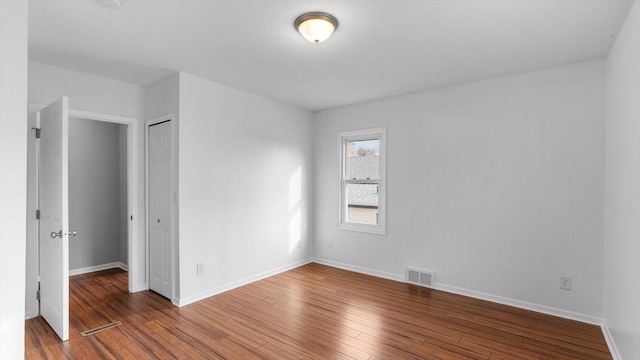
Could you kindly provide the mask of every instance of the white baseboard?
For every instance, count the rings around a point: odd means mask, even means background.
[[[375,270],[367,268],[360,267],[352,265],[319,258],[314,258],[313,262],[320,264],[329,266],[341,269],[360,273],[387,279],[402,282],[404,282],[404,275],[402,276],[395,274],[388,273]]]
[[[172,302],[177,306],[181,307],[204,299],[251,283],[257,281],[285,272],[312,262],[311,258],[310,259],[302,260],[289,265],[284,266],[277,268],[230,283],[208,290],[183,298],[172,299]]]
[[[603,321],[602,318],[547,306],[509,298],[461,288],[436,282],[434,289],[448,292],[501,304],[555,316],[563,318],[577,321],[594,325],[601,326]]]
[[[601,326],[603,322],[602,318],[555,308],[504,297],[461,288],[436,282],[434,288],[438,290],[502,304],[533,311],[590,324]],[[351,265],[318,258],[312,260],[317,263],[342,269],[348,270],[401,282],[406,282],[404,274],[400,275],[383,272]]]
[[[610,330],[606,324],[606,320],[601,326],[604,337],[611,354],[614,360],[622,360],[622,358],[617,347],[612,334],[611,334]]]
[[[146,291],[149,290],[149,284],[147,283],[141,283],[143,284],[134,285],[131,292],[133,293],[142,291]]]
[[[33,318],[34,318],[40,315],[39,313],[31,311],[26,311],[25,314],[25,320],[27,320]]]
[[[69,271],[69,276],[73,276],[83,274],[99,271],[116,268],[120,268],[124,270],[124,271],[128,271],[128,266],[121,262],[115,262],[111,263],[93,266],[75,269]]]

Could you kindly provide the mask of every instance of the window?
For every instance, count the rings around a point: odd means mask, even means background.
[[[339,227],[341,229],[379,234],[385,234],[385,129],[380,128],[360,131],[344,132],[339,134],[339,142],[341,158],[340,171],[340,194]]]

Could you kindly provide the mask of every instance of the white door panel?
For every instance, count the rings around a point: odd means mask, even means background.
[[[63,341],[69,340],[69,318],[68,277],[69,273],[68,194],[68,99],[63,97],[42,110],[40,116],[40,129],[39,194],[39,205],[41,214],[39,236],[40,244],[41,314]]]
[[[171,125],[169,121],[149,126],[149,209],[150,213],[149,222],[149,228],[150,232],[149,241],[150,252],[149,256],[150,280],[150,289],[172,300],[172,284],[173,280],[172,275],[171,247],[170,186],[171,152]]]

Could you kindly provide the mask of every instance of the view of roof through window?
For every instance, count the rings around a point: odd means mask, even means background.
[[[348,179],[357,180],[379,180],[379,152],[380,140],[359,140],[348,142]],[[368,224],[378,224],[378,194],[379,186],[376,182],[372,184],[347,184],[348,203],[347,206],[348,210],[347,221]]]

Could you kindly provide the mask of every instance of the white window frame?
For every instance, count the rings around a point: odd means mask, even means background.
[[[354,231],[382,235],[386,235],[386,128],[373,128],[371,129],[342,132],[338,134],[339,157],[339,164],[340,168],[339,175],[338,228],[342,230]],[[347,173],[347,166],[346,157],[348,153],[348,142],[359,140],[379,140],[379,172],[380,178],[378,184],[378,224],[368,224],[349,222],[346,221],[347,211],[347,188],[348,182],[346,177]]]

